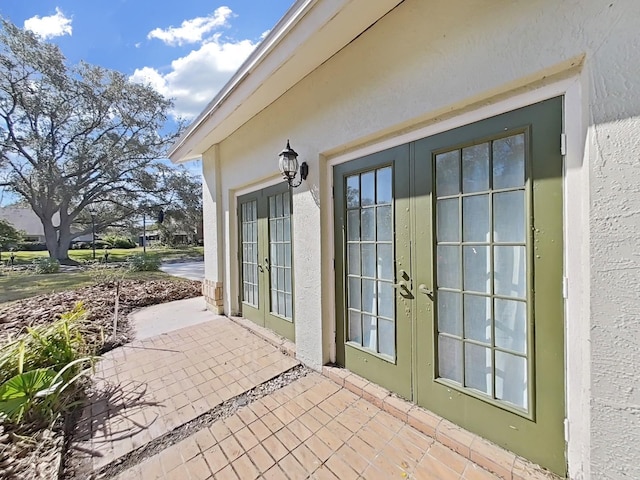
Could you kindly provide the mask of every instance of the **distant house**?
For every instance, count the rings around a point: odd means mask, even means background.
[[[34,242],[45,243],[45,238],[43,226],[40,220],[32,209],[24,207],[2,207],[0,210],[0,219],[6,220],[18,230],[24,232],[24,240],[28,242]],[[74,241],[82,241],[84,242],[91,241],[92,235],[89,234],[74,238]],[[59,224],[59,215],[55,214],[53,218],[54,225]]]

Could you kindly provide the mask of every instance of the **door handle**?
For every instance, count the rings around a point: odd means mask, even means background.
[[[262,265],[258,264],[257,267],[258,269],[261,273],[264,272],[264,269]]]
[[[393,287],[397,289],[401,288],[407,290],[407,291],[409,290],[407,282],[403,280],[401,280],[397,283],[393,284]]]
[[[270,265],[268,257],[265,257],[264,260],[265,266],[265,268],[268,272],[270,269]]]
[[[433,291],[428,288],[425,284],[420,284],[418,287],[419,292],[424,294],[430,297],[431,298],[433,298]]]

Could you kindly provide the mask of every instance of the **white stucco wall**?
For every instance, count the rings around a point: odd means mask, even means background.
[[[212,244],[211,232],[217,231],[224,244],[218,259],[207,254],[207,276],[216,274],[224,281],[226,313],[238,311],[235,193],[278,181],[276,156],[288,140],[310,167],[308,182],[294,191],[294,255],[296,334],[298,356],[316,368],[331,359],[333,331],[333,280],[326,256],[332,249],[328,163],[337,157],[347,158],[351,150],[382,141],[391,142],[414,129],[452,118],[566,77],[574,78],[567,118],[568,143],[566,205],[566,262],[569,290],[567,325],[567,386],[569,425],[569,462],[572,479],[640,478],[640,300],[637,289],[640,266],[640,82],[640,34],[640,4],[637,0],[525,1],[493,1],[407,0],[379,22],[219,145],[219,179],[210,154],[203,159],[206,185],[218,185],[219,223],[206,218],[216,210],[205,187],[205,231],[207,246]]]

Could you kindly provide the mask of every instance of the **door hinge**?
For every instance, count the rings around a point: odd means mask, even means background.
[[[564,299],[568,299],[568,287],[569,289],[568,281],[568,277],[564,276],[566,277],[563,277],[563,285],[562,283],[563,297]]]
[[[566,155],[566,134],[564,133],[562,133],[560,138],[561,142],[560,145],[561,155]]]
[[[336,266],[336,261],[334,257],[333,262],[333,269],[335,272]]]
[[[335,198],[335,186],[332,186],[332,198]]]

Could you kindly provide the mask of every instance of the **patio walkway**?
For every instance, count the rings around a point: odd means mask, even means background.
[[[211,320],[133,343],[108,353],[98,365],[98,387],[80,421],[73,455],[83,464],[75,470],[76,478],[161,479],[195,480],[272,478],[277,479],[387,479],[494,480],[498,478],[455,451],[447,447],[381,408],[330,379],[315,372],[280,383],[299,362],[228,318],[211,314]],[[252,398],[250,390],[270,380],[276,391]],[[389,406],[398,406],[401,401],[388,396]],[[212,409],[222,414],[205,422]]]
[[[92,470],[96,471],[120,457],[208,411],[224,402],[276,376],[298,364],[296,360],[279,352],[276,348],[226,318],[212,315],[212,320],[200,324],[132,343],[107,353],[99,363],[95,377],[98,381],[97,388],[79,423],[76,450],[87,452],[84,459],[91,462]]]

